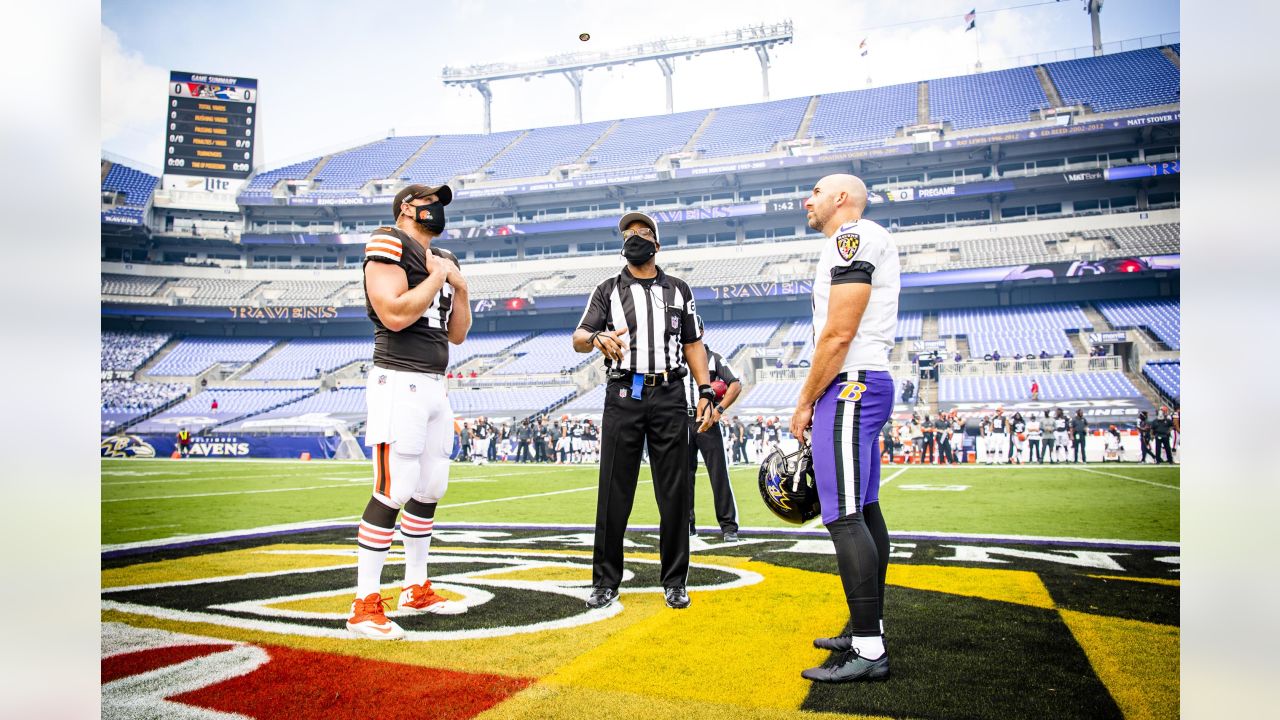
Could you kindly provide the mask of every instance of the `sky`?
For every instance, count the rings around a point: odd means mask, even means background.
[[[101,136],[103,149],[154,171],[162,160],[167,79],[170,69],[259,79],[259,136],[254,161],[259,168],[270,169],[394,134],[411,135],[483,132],[483,104],[476,90],[444,86],[440,78],[444,66],[533,61],[557,54],[615,49],[656,39],[706,36],[755,24],[792,20],[794,40],[771,50],[770,100],[884,85],[970,73],[979,58],[987,70],[1014,65],[1013,58],[1091,45],[1091,25],[1080,0],[906,0],[891,3],[835,1],[785,5],[774,0],[614,2],[610,0],[446,0],[418,6],[380,0],[225,0],[218,2],[104,0],[101,7]],[[751,50],[732,50],[676,61],[673,92],[675,112],[756,102],[763,100],[758,58]],[[582,110],[584,122],[665,113],[665,84],[656,62],[585,73]],[[492,127],[496,131],[574,123],[573,92],[566,78],[553,76],[493,83]],[[1178,0],[1107,0],[1101,15],[1104,44],[1180,31]],[[977,9],[977,30],[965,32],[964,13]],[[865,37],[869,55],[861,58],[857,46]]]

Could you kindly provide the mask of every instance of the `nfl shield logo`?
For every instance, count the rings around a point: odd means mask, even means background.
[[[378,384],[381,385],[385,385],[387,380],[387,376],[381,374],[378,378]]]
[[[622,398],[626,398],[627,392],[625,388],[621,389],[619,389],[618,397]]]
[[[410,392],[416,392],[416,385],[410,383],[409,388]]]
[[[671,318],[671,328],[673,331],[678,330],[679,320],[678,316],[674,315]]]

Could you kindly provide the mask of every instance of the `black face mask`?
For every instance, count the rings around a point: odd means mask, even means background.
[[[444,230],[446,223],[444,207],[441,203],[437,202],[414,207],[414,219],[428,231],[435,234],[439,234]]]
[[[633,235],[625,238],[622,254],[631,265],[639,267],[647,263],[657,252],[656,244],[638,235]]]

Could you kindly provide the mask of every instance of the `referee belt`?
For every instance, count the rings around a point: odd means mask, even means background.
[[[643,374],[643,385],[652,387],[661,384],[665,385],[683,379],[687,374],[687,369],[682,367],[674,370],[658,373],[649,373]],[[610,381],[617,380],[624,380],[630,382],[637,373],[627,370],[610,370],[607,376]]]

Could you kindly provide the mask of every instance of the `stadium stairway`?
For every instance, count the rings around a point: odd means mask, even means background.
[[[1169,401],[1150,380],[1140,371],[1125,370],[1123,374],[1132,382],[1134,386],[1153,406],[1157,408],[1163,405],[1168,405]]]
[[[113,164],[111,161],[103,159],[101,163],[101,171],[100,184],[105,181]]]
[[[809,135],[809,129],[815,115],[819,100],[822,96],[816,95],[811,98],[803,116],[798,130],[794,139],[799,140],[806,139]]]
[[[1170,46],[1161,47],[1161,51],[1164,56],[1169,59],[1172,64],[1180,70],[1180,57]]]
[[[928,81],[922,81],[918,83],[917,100],[917,125],[926,125],[930,124],[930,99],[928,85]]]
[[[179,395],[141,415],[124,422],[114,428],[112,433],[124,433],[130,428],[161,413],[178,404],[188,399],[194,394],[194,390],[190,390],[185,394]]]
[[[1090,346],[1087,342],[1085,333],[1081,332],[1068,332],[1067,335],[1073,351],[1077,357],[1089,357]]]
[[[940,339],[939,332],[939,321],[936,313],[925,313],[923,317],[921,337],[921,341],[935,341]]]
[[[954,338],[955,346],[955,351],[961,354],[962,357],[966,359],[970,358],[970,348],[968,340],[966,336],[957,336]]]
[[[293,398],[269,407],[263,408],[259,410],[236,417],[214,426],[207,428],[202,432],[197,434],[217,433],[219,429],[225,426],[248,419],[254,416],[266,414],[286,405],[301,401],[314,396],[320,393],[322,389],[318,388],[312,392],[302,396]]]
[[[1043,65],[1035,65],[1034,71],[1046,96],[1049,101],[1051,107],[1056,108],[1063,106],[1062,98],[1047,71]]]
[[[484,177],[486,173],[494,164],[499,159],[509,152],[527,138],[531,131],[529,130],[524,130],[510,142],[502,148],[472,173]]]
[[[255,361],[244,366],[225,378],[224,380],[234,384],[244,375],[268,360],[286,348],[288,344],[288,340],[281,340],[276,343]],[[282,381],[244,381],[255,387],[268,387],[282,383],[286,386],[292,387],[297,385],[297,379]]]
[[[608,138],[614,132],[621,122],[621,120],[616,120],[608,127],[601,134],[574,162],[574,164],[580,165],[588,163],[586,162]]]
[[[694,131],[686,145],[682,147],[680,153],[689,153],[696,152],[697,144],[701,137],[717,115],[719,109],[713,109],[708,112],[699,125]]]
[[[411,166],[433,145],[438,141],[439,136],[432,136],[415,151],[398,167],[391,173],[390,177],[395,178],[404,177]]]
[[[308,183],[312,181],[321,173],[333,156],[332,154],[321,157],[314,167],[304,176],[303,180]]]
[[[1095,332],[1108,332],[1114,329],[1102,314],[1098,310],[1088,303],[1082,303],[1081,306],[1085,316],[1093,326]]]
[[[182,339],[176,335],[158,349],[141,365],[134,371],[134,379],[146,377],[152,368],[157,364],[177,346]],[[198,385],[198,378],[195,383]]]

